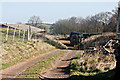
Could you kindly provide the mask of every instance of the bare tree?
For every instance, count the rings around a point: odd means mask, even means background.
[[[22,22],[17,22],[17,24],[22,24]]]
[[[109,32],[107,31],[111,32],[115,32],[116,31],[117,19],[118,13],[117,9],[113,10],[112,11],[112,15],[110,19],[109,18],[109,23],[105,26],[104,27],[104,32]]]
[[[112,11],[114,12],[103,12],[96,14],[92,16],[89,16],[85,18],[79,17],[73,17],[66,19],[60,20],[58,21],[52,26],[53,34],[55,33],[56,34],[69,34],[69,33],[74,31],[81,32],[91,33],[98,32],[115,32],[115,29],[117,21],[117,10]]]
[[[31,19],[28,20],[28,24],[29,24],[33,26],[38,27],[40,23],[41,25],[42,22],[39,16],[33,16],[29,18]]]

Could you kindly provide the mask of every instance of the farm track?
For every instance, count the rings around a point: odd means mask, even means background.
[[[72,58],[79,52],[76,50],[65,50],[66,52],[64,53],[64,57],[60,58],[61,59],[56,60],[55,64],[54,64],[45,71],[42,76],[43,78],[43,80],[49,79],[47,80],[57,79],[55,80],[59,79],[59,80],[63,79],[67,80],[65,79],[69,78],[70,74],[70,72],[68,68]],[[63,50],[57,49],[55,50],[54,50],[48,53],[42,54],[41,54],[38,56],[34,58],[30,59],[29,59],[26,61],[20,62],[14,65],[0,71],[0,76],[1,74],[0,78],[2,75],[2,80],[9,80],[14,79],[16,80],[17,75],[18,76],[30,67],[36,63],[40,61],[49,56],[59,53],[59,52]],[[69,41],[61,40],[62,43],[68,46],[68,49],[73,49],[73,47],[69,46]],[[32,80],[32,78],[30,79]],[[24,80],[23,78],[22,80]]]
[[[26,61],[21,62],[7,68],[0,71],[0,75],[2,76],[2,80],[9,80],[13,78],[15,78],[20,74],[30,67],[36,63],[49,56],[52,55],[59,53],[60,51],[61,50],[57,49],[55,50],[54,50],[50,52],[43,54],[40,55],[34,58],[30,59]]]
[[[58,61],[57,59],[54,65],[52,65],[52,67],[47,69],[45,73],[44,72],[42,76],[44,77],[41,77],[41,79],[46,80],[58,80],[56,79],[63,80],[64,79],[65,80],[70,77],[70,73],[69,68],[68,68],[70,63],[72,59],[78,52],[79,51],[73,50],[69,50],[63,55],[65,56],[60,59]]]

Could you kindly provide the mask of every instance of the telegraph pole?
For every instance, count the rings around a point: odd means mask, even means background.
[[[116,72],[115,75],[115,79],[113,80],[120,80],[120,75],[119,77],[120,71],[120,43],[119,36],[120,34],[117,32],[119,32],[119,28],[120,14],[120,0],[118,3],[118,17],[116,31],[116,40],[117,40],[115,44],[115,52],[114,50],[116,61],[116,70],[115,68]]]
[[[118,34],[119,30],[119,26],[120,16],[120,0],[118,3],[118,17],[116,30],[116,39],[118,39],[118,38],[119,32]]]

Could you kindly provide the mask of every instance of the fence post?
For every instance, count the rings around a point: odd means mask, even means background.
[[[6,37],[6,42],[8,38],[9,27],[8,25]]]
[[[32,35],[32,31],[30,26],[29,25],[27,32],[27,40],[31,40]]]
[[[13,42],[14,40],[16,31],[16,27],[14,30],[13,38]]]
[[[20,36],[21,30],[19,28],[19,39],[20,41]]]
[[[27,40],[29,40],[29,28],[28,26],[27,33]]]
[[[37,35],[35,35],[35,40],[37,40]]]
[[[25,35],[25,31],[24,29],[23,37],[23,41],[24,41]]]
[[[29,25],[29,40],[31,40],[32,33],[31,28]]]
[[[18,24],[19,32],[19,41],[20,39],[20,35],[21,31],[19,27],[19,26]]]
[[[33,35],[31,26],[30,29],[30,41],[32,39],[32,35]]]

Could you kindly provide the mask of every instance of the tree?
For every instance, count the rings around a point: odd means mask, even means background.
[[[114,32],[116,31],[117,17],[118,15],[117,10],[113,10],[112,12],[101,12],[92,16],[89,16],[85,18],[79,17],[72,17],[70,18],[57,21],[52,27],[53,34],[71,34],[69,33],[75,31],[78,32],[84,32],[88,33],[101,32]]]
[[[17,22],[17,24],[22,24],[22,22]]]
[[[111,19],[110,17],[109,22],[105,27],[104,25],[104,28],[103,32],[115,32],[116,30],[117,22],[118,14],[118,10],[116,8],[114,11],[113,9],[111,13],[112,13]]]
[[[28,20],[28,24],[33,26],[37,27],[41,26],[39,24],[43,23],[42,22],[39,16],[34,16],[30,17],[30,19]]]

